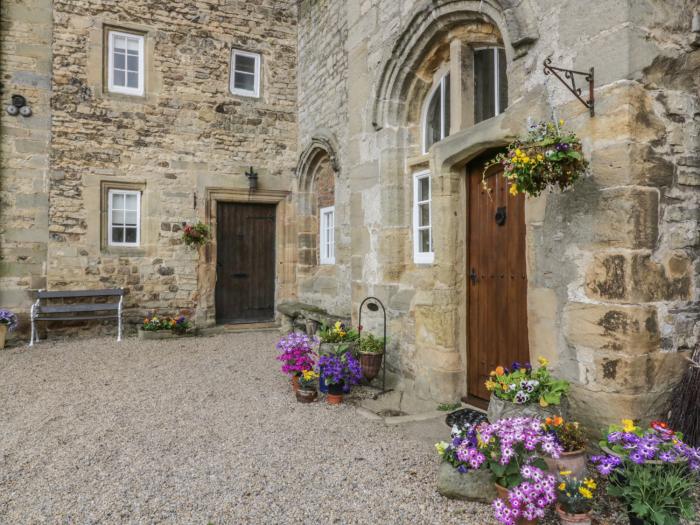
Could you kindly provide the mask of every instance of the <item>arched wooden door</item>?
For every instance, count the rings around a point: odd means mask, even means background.
[[[503,170],[500,165],[490,167],[487,172],[486,187],[481,182],[486,161],[493,158],[492,154],[475,160],[467,166],[468,188],[468,202],[467,223],[468,247],[467,288],[468,292],[467,361],[468,397],[485,400],[490,396],[484,384],[490,372],[500,365],[508,367],[515,361],[524,362],[529,360],[527,320],[527,290],[524,195],[513,196],[508,193],[509,185],[502,175]]]

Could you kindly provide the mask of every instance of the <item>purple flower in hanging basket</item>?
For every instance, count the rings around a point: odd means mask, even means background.
[[[8,331],[12,331],[18,326],[18,322],[17,317],[14,313],[6,309],[0,309],[0,324],[4,324],[8,326]]]
[[[559,143],[555,146],[557,151],[562,152],[568,152],[570,148],[570,145],[567,143]]]

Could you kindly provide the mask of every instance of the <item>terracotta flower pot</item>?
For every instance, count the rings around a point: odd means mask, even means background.
[[[6,337],[8,330],[8,325],[4,323],[0,323],[0,349],[3,349],[5,345]]]
[[[334,384],[332,385],[328,385],[328,391],[326,399],[328,403],[334,405],[341,404],[343,400],[344,394],[344,384]]]
[[[501,498],[507,505],[509,504],[508,493],[508,489],[495,483],[496,490],[499,498]],[[536,520],[528,520],[522,517],[517,520],[517,525],[535,525],[539,522]]]
[[[297,401],[301,403],[310,403],[314,402],[317,398],[318,394],[315,389],[301,389],[301,388],[297,390],[296,389],[295,393]]]
[[[367,381],[373,380],[378,374],[381,368],[383,357],[383,353],[368,353],[360,352],[359,359],[363,375]]]
[[[295,393],[299,390],[299,376],[295,375],[292,375],[291,380],[292,388]]]
[[[579,479],[585,478],[586,472],[587,457],[585,449],[571,452],[563,452],[558,459],[545,457],[544,459],[550,472],[555,474],[561,471],[571,471],[573,476]]]
[[[584,513],[580,514],[570,514],[563,510],[560,504],[557,504],[556,509],[558,515],[562,524],[563,525],[573,524],[582,525],[591,525],[591,512]]]

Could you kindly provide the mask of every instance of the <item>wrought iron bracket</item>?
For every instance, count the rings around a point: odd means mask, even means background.
[[[594,67],[590,68],[589,72],[578,71],[557,67],[551,65],[551,58],[546,58],[543,64],[543,70],[545,75],[552,74],[581,102],[589,109],[591,118],[595,115],[594,108],[595,104],[594,95]],[[583,76],[585,81],[589,83],[589,95],[588,100],[584,100],[581,95],[581,88],[576,86],[576,75]]]

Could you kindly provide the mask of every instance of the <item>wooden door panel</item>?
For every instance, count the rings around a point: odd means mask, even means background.
[[[217,281],[215,298],[217,322],[224,323],[267,321],[274,319],[275,247],[275,205],[238,203],[217,203]]]
[[[484,161],[476,161],[467,167],[468,189],[467,231],[468,235],[468,272],[477,274],[477,282],[467,281],[468,295],[468,394],[477,398],[488,399],[489,394],[484,385],[490,371],[499,365],[509,366],[514,361],[529,361],[526,300],[527,287],[525,249],[524,196],[513,197],[508,192],[508,183],[502,176],[502,168],[495,166],[489,169],[486,181],[488,192],[482,184]],[[500,208],[505,212],[505,221],[500,225],[495,218]]]

